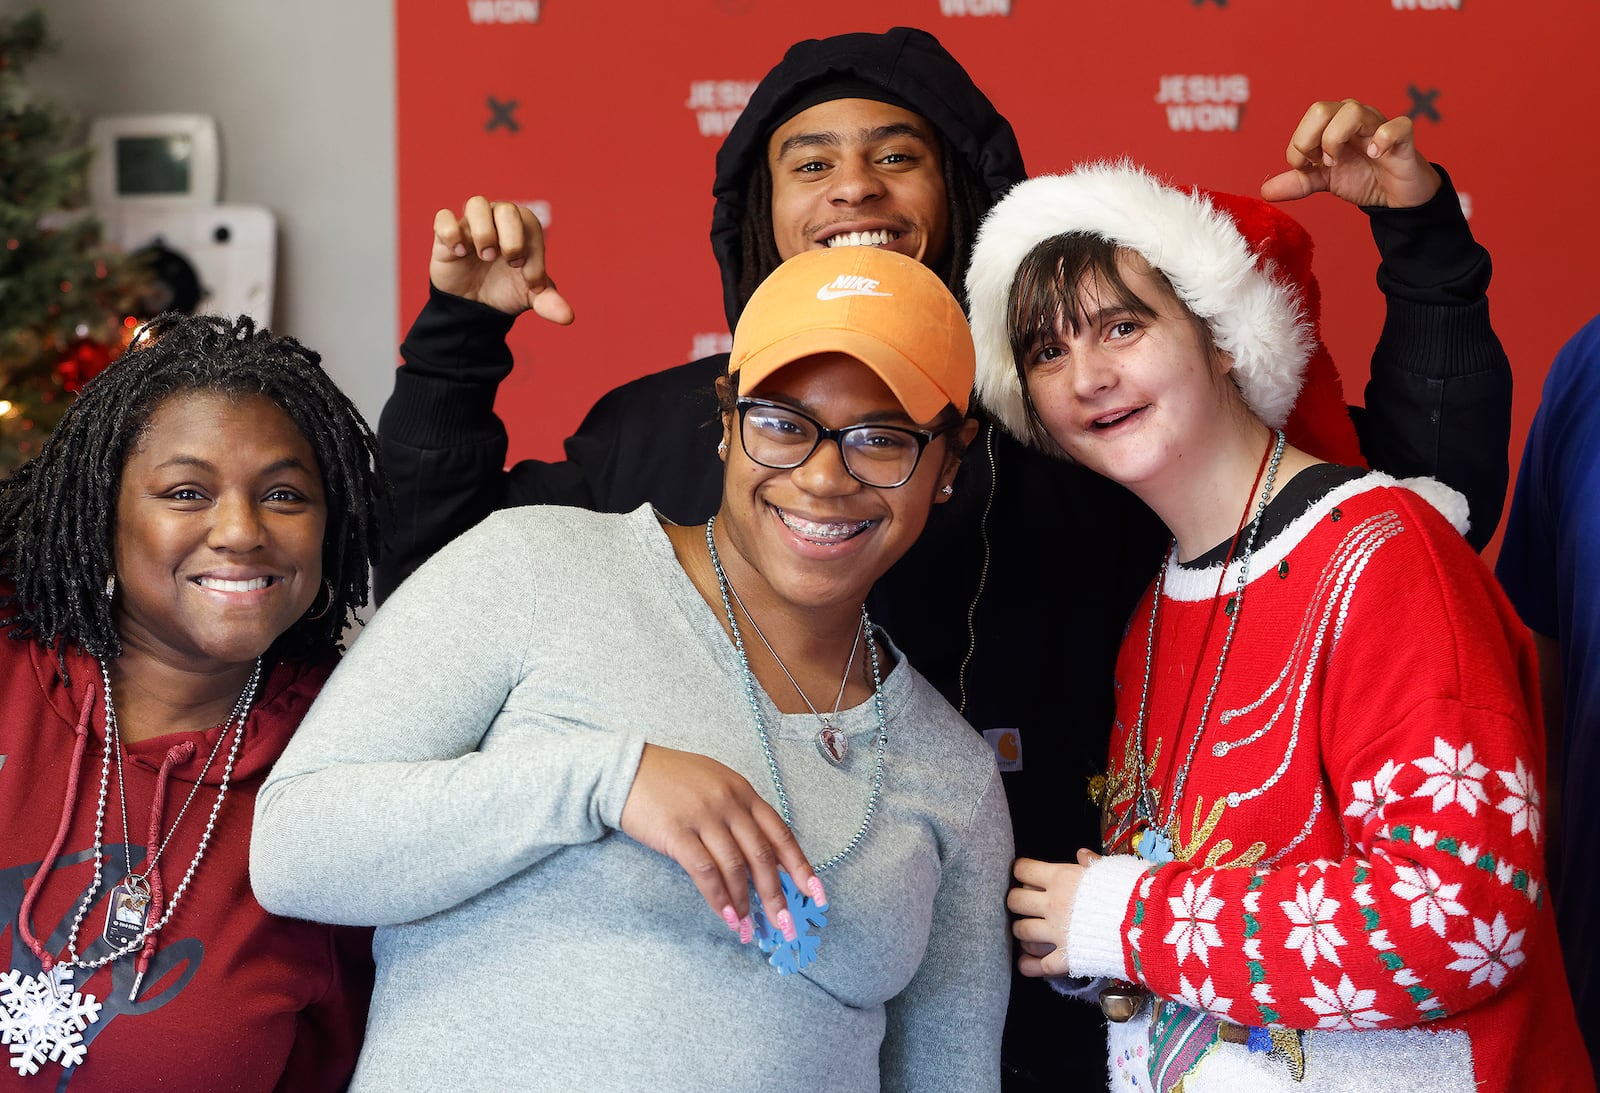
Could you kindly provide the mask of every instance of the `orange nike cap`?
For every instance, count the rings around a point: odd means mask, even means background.
[[[959,303],[933,272],[912,258],[874,247],[860,246],[804,252],[781,264],[756,290],[742,312],[735,331],[728,370],[738,376],[738,392],[745,395],[783,366],[816,354],[839,352],[863,362],[882,379],[914,421],[931,422],[949,403],[965,414],[974,378],[975,356],[970,330]]]

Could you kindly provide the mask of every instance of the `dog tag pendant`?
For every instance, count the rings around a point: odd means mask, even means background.
[[[146,930],[151,895],[147,884],[138,877],[130,877],[111,889],[107,915],[102,937],[113,950],[127,949],[141,940]]]

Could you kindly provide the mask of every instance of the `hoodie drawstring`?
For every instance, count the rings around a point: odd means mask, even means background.
[[[45,973],[50,973],[56,962],[55,957],[45,949],[32,932],[30,924],[34,905],[43,886],[44,879],[52,870],[70,829],[77,797],[83,760],[89,736],[89,723],[94,703],[94,691],[92,683],[86,688],[81,715],[75,731],[76,738],[58,831],[54,840],[27,887],[20,910],[18,926],[21,938],[39,960]],[[96,864],[96,883],[99,879],[99,860]]]
[[[185,740],[169,748],[158,773],[155,791],[152,799],[147,833],[146,860],[152,863],[145,878],[150,891],[150,904],[147,914],[147,921],[159,921],[163,909],[164,895],[160,873],[154,862],[161,839],[161,825],[167,786],[173,768],[190,760],[195,753],[194,743]],[[136,974],[129,1000],[134,1000],[157,947],[157,931],[151,931],[146,938],[136,964]]]

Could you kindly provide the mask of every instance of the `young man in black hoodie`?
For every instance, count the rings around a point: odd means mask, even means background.
[[[1098,813],[1086,795],[1061,798],[1063,775],[1088,779],[1105,765],[1115,654],[1131,607],[1155,571],[1165,540],[1158,524],[1129,494],[1085,471],[1024,448],[985,420],[949,503],[936,507],[922,538],[876,588],[870,608],[911,660],[998,749],[1020,854],[1054,859],[1098,842]],[[625,384],[602,398],[567,443],[565,462],[527,461],[505,470],[506,433],[493,411],[495,390],[513,363],[504,341],[516,314],[531,308],[550,321],[571,321],[571,309],[544,277],[542,243],[531,215],[475,198],[462,218],[442,212],[436,223],[431,297],[401,348],[404,361],[378,427],[400,519],[377,580],[380,597],[442,545],[496,508],[538,502],[626,512],[648,501],[678,523],[702,522],[715,507],[721,480],[714,378],[726,371],[726,355],[709,357]],[[960,298],[971,242],[983,212],[1026,173],[1012,129],[956,61],[926,31],[900,29],[797,43],[758,86],[718,154],[712,231],[730,329],[754,286],[784,258],[813,245],[881,245],[915,255],[940,273]],[[1467,495],[1480,548],[1498,523],[1508,472],[1510,369],[1487,314],[1488,255],[1472,240],[1449,182],[1403,148],[1399,173],[1439,183],[1410,208],[1366,208],[1383,260],[1378,277],[1389,307],[1357,426],[1368,462],[1396,476],[1434,475]],[[1076,1088],[1105,1081],[1099,1012],[1055,996],[1042,982],[1015,977],[1003,1054],[1007,1090]],[[1323,141],[1351,157],[1352,119],[1382,119],[1353,103],[1309,115],[1293,143],[1308,151]]]

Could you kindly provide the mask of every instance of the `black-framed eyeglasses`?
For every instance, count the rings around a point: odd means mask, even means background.
[[[932,432],[905,427],[865,423],[831,429],[792,407],[754,398],[741,398],[736,401],[742,447],[751,460],[770,469],[793,469],[805,463],[822,443],[833,440],[838,446],[844,468],[857,482],[877,488],[894,488],[904,485],[915,472],[926,445],[948,429]]]

